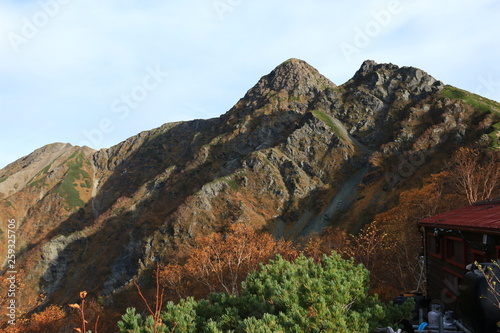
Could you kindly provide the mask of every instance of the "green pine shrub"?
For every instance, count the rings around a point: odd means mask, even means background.
[[[369,295],[369,272],[363,265],[355,265],[352,260],[344,260],[338,254],[334,253],[329,256],[325,255],[320,263],[301,255],[293,263],[278,256],[267,265],[261,265],[260,270],[251,272],[243,283],[240,295],[230,295],[223,293],[213,293],[206,299],[196,301],[192,298],[183,299],[177,305],[169,301],[161,315],[162,325],[158,327],[157,332],[239,332],[256,333],[279,332],[370,332],[377,327],[386,327],[409,317],[413,304],[409,302],[401,307],[382,303],[377,296]],[[120,332],[152,332],[153,322],[152,317],[143,322],[134,309],[128,309],[119,324]]]

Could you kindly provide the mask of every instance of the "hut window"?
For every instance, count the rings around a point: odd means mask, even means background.
[[[445,287],[444,291],[450,296],[455,299],[460,295],[459,287],[462,281],[462,276],[456,272],[452,270],[445,268],[443,269],[444,277],[444,287]]]
[[[447,261],[457,266],[461,267],[465,267],[465,244],[463,240],[459,238],[453,237],[446,237],[445,241],[446,247],[446,261]]]
[[[428,252],[432,255],[437,257],[442,258],[442,238],[438,236],[433,233],[427,233],[427,244]]]
[[[483,263],[490,262],[488,255],[485,251],[482,251],[473,249],[471,250],[473,258],[473,262]]]

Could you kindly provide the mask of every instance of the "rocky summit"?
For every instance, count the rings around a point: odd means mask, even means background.
[[[94,295],[112,298],[159,260],[168,262],[184,244],[200,233],[222,229],[237,221],[244,221],[267,229],[277,237],[295,239],[319,232],[327,226],[336,226],[355,231],[392,206],[400,192],[418,184],[419,179],[441,169],[446,158],[462,145],[498,148],[500,105],[493,101],[442,83],[420,69],[365,61],[349,82],[337,86],[304,61],[290,58],[260,80],[233,108],[218,118],[165,124],[155,129],[141,133],[111,148],[99,150],[59,143],[47,145],[0,170],[0,219],[5,222],[15,218],[17,224],[16,263],[18,272],[20,305],[25,312],[45,304],[74,302],[80,291],[85,290]],[[7,244],[7,223],[0,225],[1,244]],[[1,246],[1,258],[7,257],[8,246]],[[7,275],[8,267],[6,259],[2,264],[2,274]]]

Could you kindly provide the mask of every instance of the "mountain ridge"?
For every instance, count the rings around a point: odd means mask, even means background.
[[[23,299],[35,299],[41,293],[45,298],[31,308],[51,302],[63,303],[73,301],[80,290],[84,290],[112,299],[129,286],[132,279],[143,274],[157,262],[173,260],[181,247],[199,233],[224,229],[229,223],[242,222],[266,228],[276,236],[292,239],[308,235],[330,225],[357,229],[378,213],[389,207],[399,192],[413,183],[461,145],[491,146],[498,131],[494,127],[499,121],[499,103],[489,104],[469,93],[463,98],[455,98],[458,92],[419,69],[365,61],[351,79],[339,87],[302,60],[290,59],[263,77],[228,111],[217,118],[171,123],[138,134],[112,147],[99,150],[59,143],[45,146],[0,170],[0,218],[19,220],[19,259],[22,269],[30,273],[21,277],[28,288],[21,292]],[[414,173],[388,185],[387,174],[397,172],[401,160],[408,160],[414,153],[425,151],[425,160]],[[491,107],[492,113],[479,107],[475,103]]]

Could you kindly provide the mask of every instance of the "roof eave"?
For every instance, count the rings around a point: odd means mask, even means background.
[[[423,222],[425,223],[419,222],[417,226],[421,226],[429,228],[440,228],[452,230],[457,230],[478,233],[485,234],[500,235],[500,229],[496,228],[481,227],[475,226],[460,226],[442,223],[436,222],[437,223]]]

